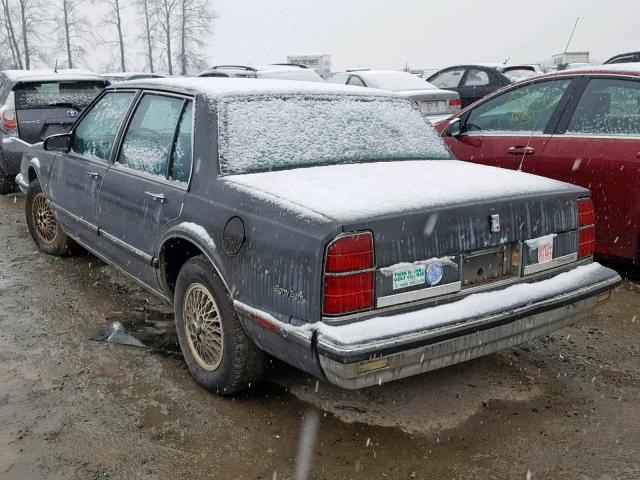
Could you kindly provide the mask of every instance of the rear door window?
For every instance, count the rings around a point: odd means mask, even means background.
[[[614,79],[591,79],[578,103],[567,129],[567,133],[595,136],[640,136],[640,82],[628,80]]]
[[[192,146],[193,124],[193,101],[188,101],[185,106],[179,123],[172,155],[169,174],[169,179],[184,184],[188,183],[191,170],[192,160]]]
[[[79,155],[107,161],[109,157],[117,133],[135,94],[134,92],[109,92],[102,97],[82,119],[75,129],[72,138],[71,151]]]
[[[182,98],[152,94],[145,94],[138,104],[126,132],[117,161],[119,165],[144,173],[159,177],[166,178],[168,173],[169,160],[175,139],[176,130],[183,111],[185,100]],[[182,148],[186,148],[183,143]]]
[[[443,89],[450,88],[454,88],[458,87],[465,71],[462,67],[458,69],[454,69],[446,70],[436,75],[429,80],[429,84],[430,83],[438,87]]]
[[[465,129],[467,133],[472,134],[482,132],[511,132],[518,133],[527,132],[542,133],[545,128],[572,79],[553,80],[526,85],[509,91],[495,97],[481,104],[471,112],[465,123]]]
[[[41,82],[31,82],[19,83],[14,88],[16,110],[44,109],[55,108],[72,108],[79,110],[86,108],[108,83],[101,81],[45,81]]]
[[[464,86],[485,86],[490,84],[489,75],[485,71],[477,69],[469,69],[465,78],[464,82]]]

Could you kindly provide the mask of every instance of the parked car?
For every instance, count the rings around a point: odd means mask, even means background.
[[[51,136],[25,153],[22,171],[27,186],[26,219],[34,241],[43,252],[65,256],[77,242],[174,305],[177,332],[184,358],[195,379],[205,388],[225,395],[258,382],[265,364],[265,352],[341,387],[360,388],[436,369],[500,350],[550,332],[590,313],[621,279],[614,271],[592,262],[593,212],[587,189],[539,177],[456,161],[415,103],[380,90],[296,82],[234,79],[175,79],[126,82],[104,90],[68,133]]]
[[[74,122],[80,113],[109,82],[95,74],[83,71],[69,70],[50,71],[42,70],[5,70],[0,73],[0,194],[10,193],[15,187],[14,179],[20,168],[20,163],[24,150],[32,144],[40,142],[49,135],[66,131]]]
[[[640,67],[636,64],[591,67],[584,70],[570,70],[544,76],[506,88],[478,102],[454,117],[452,127],[447,120],[436,126],[457,159],[523,171],[576,184],[591,189],[596,213],[596,253],[610,259],[638,263],[640,247],[640,197],[636,194],[640,180]]]
[[[457,92],[461,98],[462,109],[481,98],[507,85],[539,74],[539,68],[533,65],[491,64],[472,64],[470,65],[459,65],[445,68],[430,76],[427,80],[437,87]]]
[[[301,81],[324,82],[323,78],[314,70],[303,65],[291,64],[272,64],[264,66],[236,65],[220,65],[214,66],[198,75],[198,77],[224,77],[264,79],[295,80]]]
[[[364,87],[375,88],[395,92],[416,102],[424,113],[430,116],[432,121],[436,122],[460,110],[460,98],[456,93],[440,89],[411,73],[402,71],[384,70],[355,70],[333,75],[327,82]]]
[[[611,58],[604,62],[604,64],[617,64],[636,63],[640,62],[640,51],[638,52],[630,52],[622,54],[617,55]]]
[[[105,73],[100,75],[112,83],[130,80],[137,80],[151,78],[165,78],[165,76],[160,74],[145,72],[111,72],[109,73]]]

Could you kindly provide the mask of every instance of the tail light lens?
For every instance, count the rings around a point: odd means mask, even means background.
[[[579,235],[578,258],[582,258],[594,255],[596,240],[594,223],[595,221],[595,212],[591,198],[582,198],[577,201],[577,205],[579,225]]]
[[[460,108],[461,106],[461,99],[459,98],[453,98],[455,99],[450,99],[448,103],[449,105],[449,107]]]
[[[0,129],[6,134],[12,136],[16,136],[18,135],[16,111],[15,110],[14,93],[10,92],[6,102],[0,109]]]
[[[373,308],[374,294],[374,256],[373,237],[371,232],[363,232],[339,237],[330,244],[327,249],[324,278],[323,313],[329,315],[340,315],[369,309]]]

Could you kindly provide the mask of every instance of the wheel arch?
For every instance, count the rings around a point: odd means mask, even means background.
[[[178,275],[182,267],[189,259],[199,255],[205,256],[222,281],[228,292],[231,293],[229,286],[217,263],[214,259],[214,255],[201,242],[186,234],[181,232],[173,232],[162,240],[158,255],[158,268],[161,286],[169,298],[173,301],[176,283]]]

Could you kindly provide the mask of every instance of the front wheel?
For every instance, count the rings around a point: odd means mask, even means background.
[[[38,179],[36,178],[29,185],[27,192],[25,204],[25,211],[28,228],[33,239],[40,250],[51,255],[60,256],[68,255],[75,250],[75,243],[64,232],[56,220],[41,187]]]
[[[220,278],[208,260],[203,256],[197,256],[188,260],[180,270],[176,284],[174,305],[176,327],[181,349],[188,368],[199,384],[208,390],[221,395],[229,395],[245,389],[260,380],[265,367],[265,355],[251,340],[242,326],[234,307],[230,296]]]
[[[6,175],[0,167],[0,194],[4,195],[13,192],[15,188],[15,183],[11,176]]]

